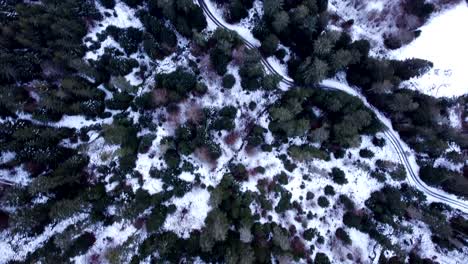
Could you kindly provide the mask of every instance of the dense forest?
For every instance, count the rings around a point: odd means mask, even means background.
[[[401,164],[380,153],[390,146],[382,136],[385,127],[361,99],[341,91],[320,89],[318,83],[344,72],[349,83],[361,88],[368,101],[388,117],[405,142],[416,152],[421,179],[430,185],[466,198],[468,187],[466,163],[467,136],[446,122],[450,107],[461,104],[465,118],[468,112],[467,96],[454,99],[437,99],[399,86],[401,82],[422,74],[433,64],[420,58],[398,61],[369,56],[370,44],[365,40],[353,40],[348,33],[329,29],[328,0],[261,0],[263,13],[253,17],[253,36],[260,41],[259,49],[249,49],[235,31],[211,27],[200,6],[192,0],[52,0],[30,1],[3,0],[0,6],[0,236],[15,254],[5,262],[10,263],[63,263],[84,261],[88,263],[158,263],[162,262],[251,263],[295,262],[322,263],[362,262],[371,259],[355,252],[357,232],[371,240],[378,263],[436,263],[424,252],[404,244],[400,238],[425,230],[438,253],[456,252],[466,254],[467,219],[465,215],[439,203],[429,203],[423,194],[406,183],[406,170]],[[252,0],[214,0],[229,24],[244,21],[258,3]],[[273,57],[285,64],[296,85],[285,89],[281,85],[281,77],[264,68],[262,57]],[[407,3],[407,8],[425,20],[432,11],[431,5],[422,0]],[[374,185],[365,198],[348,190],[363,182]],[[462,167],[455,169],[434,165],[442,159]],[[209,209],[199,212],[190,208],[203,205]],[[338,246],[348,253],[336,258]],[[110,228],[113,238],[104,238]],[[460,150],[450,149],[455,144]]]

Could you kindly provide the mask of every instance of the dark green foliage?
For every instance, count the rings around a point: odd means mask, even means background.
[[[128,55],[130,55],[134,53],[138,50],[138,47],[142,40],[142,31],[138,29],[133,27],[129,27],[124,29],[115,27],[116,26],[110,26],[106,28],[106,32],[112,36],[120,45]]]
[[[239,181],[244,181],[248,180],[248,173],[244,165],[242,164],[230,164],[229,167],[229,169],[234,178]]]
[[[366,148],[359,150],[359,156],[363,158],[370,158],[374,157],[374,153],[370,150]]]
[[[222,82],[222,86],[227,89],[231,89],[235,84],[236,80],[234,76],[231,74],[227,74],[223,77]]]
[[[321,252],[318,252],[316,255],[314,260],[314,264],[329,264],[331,263],[327,255]]]
[[[152,134],[148,134],[141,137],[138,149],[138,153],[142,153],[140,154],[146,153],[148,152],[151,146],[153,141],[156,137],[156,136]]]
[[[261,50],[267,56],[272,54],[277,50],[279,42],[279,40],[275,35],[271,34],[270,34],[262,41]]]
[[[180,162],[180,156],[177,151],[173,149],[169,149],[164,155],[164,159],[166,163],[169,168],[177,168]]]
[[[408,59],[404,61],[392,61],[393,67],[394,67],[395,75],[402,79],[403,80],[408,80],[411,78],[415,76],[420,76],[427,72],[429,69],[433,67],[433,63],[429,61],[420,59],[416,59],[412,58],[414,59]]]
[[[229,1],[225,0],[215,0],[215,2],[223,6],[225,10],[224,14],[226,18],[229,23],[234,23],[238,22],[243,18],[247,17],[248,13],[248,9],[252,8],[254,0],[233,0]]]
[[[329,185],[327,185],[326,187],[325,185],[324,191],[325,195],[327,195],[332,196],[336,194],[334,189],[333,186]]]
[[[262,145],[265,141],[265,139],[264,135],[267,131],[266,129],[258,125],[255,125],[251,130],[251,131],[247,138],[247,146],[251,148],[257,147]]]
[[[157,82],[153,91],[151,95],[148,95],[148,102],[143,105],[146,107],[166,105],[170,103],[177,102],[186,98],[191,91],[195,89],[197,85],[197,81],[195,75],[179,67],[178,69],[170,73],[165,73],[157,74],[156,77]]]
[[[334,182],[341,185],[348,183],[348,182],[345,175],[344,171],[336,167],[333,167],[331,173],[330,173]]]
[[[288,176],[284,171],[280,173],[280,174],[276,176],[278,180],[279,183],[283,185],[287,185],[289,181],[288,178]]]
[[[386,142],[384,138],[379,138],[375,136],[374,135],[372,142],[375,146],[380,147],[381,147],[385,146]]]
[[[424,21],[426,20],[435,9],[435,6],[431,3],[426,3],[426,0],[416,0],[412,1],[404,1],[404,5],[405,11],[411,14],[413,14],[417,16]]]
[[[291,157],[296,160],[300,161],[304,161],[314,159],[314,158],[319,159],[325,160],[329,159],[329,157],[327,153],[314,147],[309,145],[307,145],[297,146],[295,145],[288,148],[288,152]]]
[[[70,248],[66,254],[66,255],[73,256],[81,255],[87,252],[88,249],[95,243],[96,239],[92,233],[85,232],[85,233],[81,235],[72,242],[73,244]]]
[[[425,166],[420,169],[420,176],[422,180],[431,185],[438,185],[445,181],[451,177],[453,177],[454,172],[452,172],[449,170],[441,167],[435,168],[431,166]]]
[[[382,222],[390,224],[394,224],[393,216],[401,217],[404,213],[407,205],[402,199],[401,195],[399,190],[390,186],[386,186],[379,191],[372,193],[370,198],[365,202],[366,205],[374,214],[375,219]]]
[[[384,172],[380,171],[376,170],[378,171],[372,171],[370,175],[371,177],[375,178],[378,182],[382,182],[382,183],[386,181],[386,176]]]
[[[348,245],[352,243],[352,242],[347,232],[342,228],[338,228],[335,232],[335,236],[343,242],[343,243]]]
[[[161,20],[145,12],[141,12],[139,16],[142,22],[149,34],[143,35],[143,45],[144,49],[149,56],[153,59],[161,59],[169,55],[174,52],[177,45],[177,37],[174,32],[169,29]]]
[[[234,120],[237,114],[237,109],[233,106],[225,106],[220,110],[216,116],[218,117],[213,121],[212,126],[213,129],[218,131],[225,130],[231,131],[231,130],[235,129],[235,124]]]
[[[137,134],[138,130],[129,119],[114,119],[114,123],[111,125],[104,125],[103,129],[104,137],[107,143],[120,145],[121,149],[119,153],[119,157],[120,169],[127,172],[133,169],[135,165],[138,149],[139,142],[138,141]]]
[[[210,56],[210,61],[216,72],[220,75],[224,75],[227,70],[227,66],[232,59],[232,50],[238,46],[241,43],[239,37],[236,32],[225,29],[218,28],[213,34],[209,42],[211,43]]]
[[[137,6],[142,4],[143,2],[143,0],[124,0],[122,1],[128,5],[128,6],[133,7],[137,7]]]
[[[263,65],[261,63],[261,56],[256,50],[252,50],[248,49],[250,50],[245,50],[244,62],[241,66],[239,72],[241,79],[241,85],[243,89],[250,90],[257,90],[262,88],[262,83],[265,76]]]
[[[317,229],[311,228],[312,229],[308,229],[304,231],[303,236],[305,240],[310,241],[317,235],[318,231]]]
[[[113,9],[116,3],[115,4],[115,0],[100,0],[101,6],[102,4],[105,8],[109,9]]]
[[[146,223],[146,227],[148,231],[148,232],[152,233],[153,232],[157,232],[161,227],[163,225],[165,220],[168,213],[167,207],[163,205],[157,205],[156,207],[151,210],[151,214],[150,214]]]
[[[343,205],[346,210],[354,210],[355,206],[354,203],[348,196],[344,195],[340,195],[338,201]]]
[[[271,108],[269,112],[272,120],[269,125],[269,129],[274,135],[283,138],[303,135],[309,130],[312,125],[316,126],[320,126],[319,121],[325,122],[325,120],[318,120],[311,108],[316,107],[320,109],[326,113],[326,122],[332,125],[332,132],[330,136],[331,142],[344,146],[356,145],[359,141],[359,134],[372,134],[379,130],[381,125],[372,112],[367,109],[359,99],[341,92],[306,89],[295,89],[289,91],[284,95],[279,104]]]
[[[325,208],[329,206],[330,204],[330,203],[326,197],[324,196],[320,196],[317,201],[318,205],[323,208]]]
[[[125,92],[121,93],[115,93],[112,99],[106,101],[106,106],[108,109],[115,110],[125,110],[129,107],[131,102],[132,102],[133,98],[132,96]]]
[[[184,36],[190,38],[194,32],[199,32],[203,30],[207,25],[206,19],[201,8],[192,1],[169,1],[149,0],[148,5],[150,14],[159,18],[164,18],[169,20],[175,27],[178,32]]]
[[[276,207],[275,206],[275,211],[278,213],[282,213],[288,210],[292,208],[290,199],[292,198],[292,194],[286,190],[285,189],[281,189],[281,197]]]
[[[402,181],[406,179],[407,175],[405,167],[401,164],[397,164],[399,165],[392,171],[390,173],[391,178],[398,181]]]

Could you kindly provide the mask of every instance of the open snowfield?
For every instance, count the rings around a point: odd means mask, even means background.
[[[411,89],[417,89],[424,93],[437,97],[446,97],[459,96],[468,93],[468,56],[466,49],[468,46],[468,35],[463,29],[468,23],[468,6],[466,2],[462,2],[453,8],[444,12],[435,15],[427,24],[420,28],[422,32],[420,36],[411,43],[391,53],[391,55],[397,59],[416,58],[421,58],[434,62],[434,67],[430,71],[421,77],[412,79],[402,84],[402,85]]]

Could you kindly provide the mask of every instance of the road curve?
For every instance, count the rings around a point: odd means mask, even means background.
[[[404,166],[409,177],[409,183],[422,192],[432,201],[446,204],[465,213],[468,213],[468,202],[460,199],[453,195],[448,194],[435,188],[430,187],[421,180],[415,171],[404,150],[402,141],[395,135],[396,133],[391,127],[387,126],[384,135],[395,150],[401,162]],[[262,56],[261,61],[265,68],[272,74],[276,75],[281,78],[282,83],[288,86],[294,86],[295,84],[293,80],[287,76],[285,76],[279,72]],[[207,17],[217,26],[223,28],[231,30],[231,29],[218,19],[212,12],[204,0],[198,0],[199,5],[202,9]],[[369,104],[366,105],[373,111],[383,124],[385,124],[382,115],[376,108]],[[319,87],[324,89],[339,90],[350,93],[349,92],[336,86],[320,84]],[[259,49],[243,37],[239,35],[245,46],[251,49]],[[364,98],[361,94],[360,99]]]

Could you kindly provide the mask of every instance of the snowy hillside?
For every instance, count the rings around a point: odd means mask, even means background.
[[[449,99],[437,97],[465,95],[468,82],[464,54],[468,39],[460,30],[449,30],[468,21],[468,8],[464,2],[450,8],[457,1],[261,0],[64,0],[20,1],[0,0],[0,264],[35,263],[145,264],[156,263],[307,263],[318,264],[365,263],[394,264],[435,263],[464,264],[468,256],[468,190],[467,135],[463,133],[468,113],[468,96]]]

